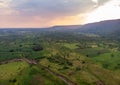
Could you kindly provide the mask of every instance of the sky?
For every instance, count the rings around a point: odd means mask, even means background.
[[[21,27],[26,28],[47,27],[57,25],[78,25],[90,23],[97,22],[105,20],[120,19],[120,0],[0,0],[0,28],[19,28]]]

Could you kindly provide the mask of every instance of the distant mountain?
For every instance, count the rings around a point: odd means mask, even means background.
[[[46,30],[55,31],[72,31],[81,27],[81,25],[66,25],[62,26],[56,26],[50,27]]]
[[[116,19],[118,20],[110,20],[104,21],[93,23],[91,23],[83,25],[70,25],[60,26],[56,26],[45,28],[39,28],[41,29],[35,28],[28,28],[20,29],[22,28],[12,29],[7,28],[5,29],[0,29],[0,33],[2,32],[6,32],[8,31],[12,33],[17,31],[21,31],[24,32],[22,31],[29,32],[39,32],[37,33],[42,32],[47,32],[45,31],[49,32],[48,31],[52,32],[50,31],[57,32],[55,31],[60,32],[69,32],[73,33],[74,32],[81,33],[94,34],[101,35],[105,36],[103,35],[116,36],[120,36],[120,19]]]
[[[86,33],[93,34],[104,35],[117,34],[115,33],[120,34],[120,19],[116,19],[118,20],[110,20],[104,21],[93,23],[82,25],[72,25],[62,26],[58,26],[50,27],[49,30],[52,31],[68,31],[75,32]]]
[[[117,20],[110,20],[104,21],[93,23],[87,24],[82,26],[75,31],[77,31],[85,33],[89,33],[100,34],[102,35],[103,33],[103,35],[115,33],[117,32],[118,34],[118,31],[120,35],[120,19]]]

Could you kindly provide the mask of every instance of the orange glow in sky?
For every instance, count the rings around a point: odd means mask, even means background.
[[[78,25],[101,21],[105,20],[120,19],[120,0],[56,0],[39,0],[19,0],[21,1],[15,0],[0,0],[0,28],[11,27],[9,28],[15,27],[13,28],[20,27],[47,27],[57,25]],[[101,4],[99,3],[101,3],[100,1],[105,2]],[[52,1],[53,1],[55,2],[53,3]]]

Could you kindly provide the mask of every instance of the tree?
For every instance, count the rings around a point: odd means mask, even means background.
[[[39,45],[36,45],[31,48],[35,51],[42,51],[43,49],[43,47]]]
[[[14,49],[10,49],[9,52],[14,52]]]

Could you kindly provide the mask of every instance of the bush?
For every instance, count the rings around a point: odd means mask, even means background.
[[[10,49],[9,52],[14,52],[14,50],[12,49]]]
[[[72,63],[68,61],[67,63],[69,66],[73,66],[73,64]]]
[[[69,67],[68,66],[64,66],[63,69],[69,69]]]
[[[15,79],[11,79],[13,80],[9,80],[9,82],[13,82],[14,83],[18,81]]]
[[[43,49],[43,47],[39,45],[36,45],[31,48],[35,51],[42,51]]]
[[[85,64],[85,61],[82,61],[82,64]]]
[[[80,67],[76,67],[76,71],[80,71],[82,69]]]

